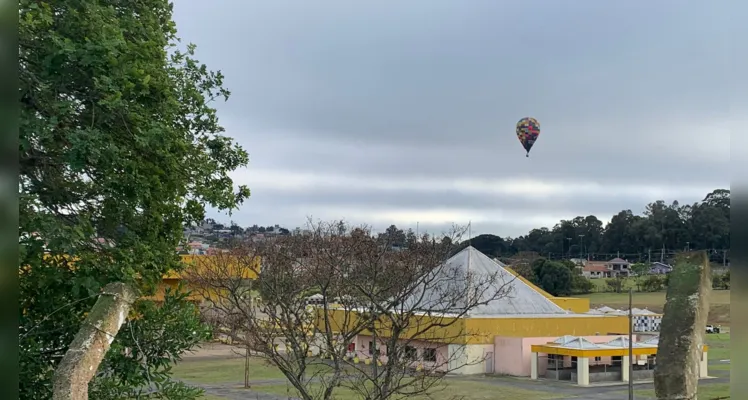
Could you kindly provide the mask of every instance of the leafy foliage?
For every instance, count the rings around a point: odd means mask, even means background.
[[[514,238],[502,238],[496,235],[486,234],[470,238],[469,244],[486,254],[509,260],[522,253],[534,253],[555,258],[567,258],[574,257],[607,260],[617,253],[638,254],[643,262],[651,255],[653,260],[659,258],[661,252],[669,254],[688,248],[695,249],[713,249],[712,261],[723,261],[722,250],[730,249],[730,190],[718,189],[706,195],[702,201],[689,205],[681,205],[676,201],[668,205],[662,199],[648,204],[643,215],[636,215],[630,210],[624,210],[615,215],[607,225],[594,216],[579,216],[570,220],[563,220],[551,228],[544,227],[531,230],[528,234]],[[461,246],[469,245],[466,240]]]
[[[623,291],[625,279],[621,276],[619,275],[612,278],[610,278],[606,279],[606,287],[608,291],[611,291],[616,293],[620,293]]]
[[[146,398],[152,393],[161,398],[172,398],[177,399],[194,398],[201,394],[201,390],[170,379],[171,366],[180,359],[180,353],[185,349],[194,347],[198,343],[209,338],[211,333],[207,326],[202,323],[198,308],[185,300],[186,293],[181,290],[167,292],[164,303],[158,306],[149,301],[138,301],[132,312],[134,318],[124,327],[110,350],[109,355],[102,364],[90,392],[91,398],[123,399]],[[163,329],[164,324],[168,326],[168,330]]]
[[[573,275],[571,286],[571,290],[572,294],[587,294],[592,293],[595,287],[591,280],[579,274],[575,274],[577,275]]]
[[[728,270],[725,274],[713,274],[713,282],[712,287],[715,289],[730,289],[730,274]]]
[[[235,190],[227,173],[248,163],[247,153],[222,134],[211,100],[228,97],[229,92],[222,87],[223,75],[210,71],[194,59],[194,45],[179,52],[171,6],[166,0],[121,1],[117,0],[51,0],[44,2],[21,0],[19,6],[19,96],[20,108],[19,162],[20,384],[22,399],[47,399],[51,396],[50,377],[102,286],[115,280],[136,284],[147,295],[167,270],[182,268],[174,250],[181,240],[183,224],[204,219],[204,207],[231,210],[250,194],[246,186]],[[148,330],[132,328],[142,344],[159,331],[182,337],[161,355],[147,360],[145,368],[168,375],[168,369],[159,364],[193,345],[192,326],[140,305],[142,313],[149,315]],[[104,363],[113,370],[135,371],[143,361],[130,357],[113,356]],[[136,383],[120,376],[116,380],[121,388]],[[176,388],[165,377],[161,389]],[[101,391],[102,399],[113,392]]]
[[[571,294],[573,277],[571,269],[563,263],[540,258],[533,262],[532,266],[537,285],[550,294],[554,296],[563,296]]]
[[[659,291],[664,289],[666,282],[666,277],[661,275],[648,275],[643,281],[641,285],[641,290],[649,292],[654,292]]]

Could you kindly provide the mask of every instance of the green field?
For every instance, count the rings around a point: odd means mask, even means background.
[[[730,290],[713,290],[710,300],[710,308],[709,323],[724,325],[729,325],[730,321]],[[608,306],[613,308],[628,309],[628,292],[621,293],[607,292],[600,291],[585,295],[579,295],[575,297],[589,298],[591,307],[595,308],[603,306]],[[646,308],[654,312],[662,312],[664,306],[666,293],[664,291],[658,292],[641,292],[633,291],[633,306],[637,308]],[[604,279],[590,279],[597,285],[604,284]]]
[[[708,358],[711,360],[721,360],[730,359],[730,333],[721,333],[719,334],[710,334],[706,335],[706,342],[709,347],[708,352]],[[715,366],[710,366],[711,368]],[[729,368],[729,364],[727,364]]]
[[[718,383],[720,384],[701,385],[698,389],[698,400],[730,399],[730,383]],[[648,390],[634,390],[634,395],[651,398],[656,398],[653,388]]]
[[[549,400],[565,397],[554,392],[530,390],[508,386],[504,386],[454,378],[447,378],[434,387],[428,395],[414,396],[408,397],[413,399],[445,400],[454,398],[455,393],[459,394],[463,400],[483,400],[496,399],[497,389],[505,400],[517,400],[526,399]],[[175,377],[195,385],[227,385],[240,391],[244,377],[244,358],[231,358],[222,360],[205,360],[195,359],[182,361],[173,369]],[[276,368],[257,358],[251,358],[251,381],[260,381],[251,384],[251,391],[270,394],[286,397],[298,397],[292,386],[285,383],[285,378]],[[357,400],[363,397],[347,388],[337,388],[336,400]],[[224,399],[224,397],[209,394],[205,394],[202,400],[213,400]],[[248,399],[253,397],[248,394]]]
[[[220,360],[186,360],[179,363],[173,368],[174,376],[194,384],[212,384],[244,382],[244,358],[231,358]],[[257,358],[251,358],[250,363],[251,379],[255,380],[272,379],[284,379],[283,374],[276,368],[267,364],[265,361]]]
[[[505,400],[520,400],[529,399],[546,400],[557,399],[568,396],[549,392],[528,390],[507,386],[500,386],[472,381],[468,381],[450,378],[437,385],[428,395],[408,396],[409,399],[450,400],[457,396],[462,400],[487,400],[499,398]],[[260,385],[252,387],[255,391],[287,397],[299,397],[290,385]],[[336,392],[335,400],[360,400],[364,396],[345,388],[339,388]],[[501,393],[500,398],[496,393]]]
[[[571,397],[567,394],[549,391],[530,390],[503,384],[499,382],[487,383],[468,378],[449,377],[444,379],[428,396],[410,396],[416,399],[444,400],[453,399],[457,393],[463,400],[486,400],[498,398],[506,400],[534,399],[541,400],[550,400]],[[244,358],[230,358],[221,360],[209,359],[197,359],[181,361],[174,369],[175,377],[194,384],[213,385],[225,385],[241,392],[240,388],[243,381]],[[285,379],[279,371],[258,358],[251,358],[251,380],[255,382],[251,386],[252,392],[270,394],[288,398],[297,396],[293,388],[285,383]],[[719,360],[730,359],[730,333],[706,335],[710,360]],[[701,385],[699,389],[699,399],[706,400],[724,398],[729,395],[729,383],[710,383]],[[363,397],[349,389],[339,388],[336,391],[336,400],[357,400]],[[731,367],[729,363],[710,364],[710,375],[725,376]],[[637,396],[654,398],[654,390],[636,390]],[[217,400],[226,398],[219,396],[206,394],[202,400]],[[595,389],[585,389],[593,393]],[[247,398],[252,398],[251,394],[247,393]]]

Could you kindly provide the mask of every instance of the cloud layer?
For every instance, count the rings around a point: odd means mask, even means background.
[[[748,104],[732,66],[746,58],[731,51],[731,43],[747,28],[724,22],[725,6],[700,2],[609,3],[590,0],[559,3],[544,1],[486,1],[464,2],[429,0],[403,2],[289,1],[177,2],[174,15],[183,40],[198,44],[198,55],[210,68],[223,70],[233,97],[218,109],[226,130],[250,151],[251,166],[234,174],[236,182],[249,184],[254,196],[231,218],[243,225],[277,223],[290,227],[303,224],[305,216],[367,222],[381,228],[389,224],[428,226],[437,229],[472,220],[474,230],[512,236],[577,215],[595,214],[604,219],[627,207],[638,211],[653,199],[696,201],[713,188],[729,186],[730,133]],[[527,159],[514,134],[514,123],[523,116],[534,116],[541,122],[541,137]]]

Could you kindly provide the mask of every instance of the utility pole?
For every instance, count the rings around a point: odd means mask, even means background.
[[[584,235],[579,235],[580,239],[580,260],[583,259],[583,248],[584,244],[583,239],[584,239]]]
[[[633,327],[634,329],[632,307],[633,288],[629,288],[629,305],[628,316],[629,320],[628,355],[629,362],[628,363],[628,400],[634,400],[633,372],[633,346],[632,342],[633,336]]]
[[[660,261],[662,264],[664,261],[664,256],[665,248],[664,243],[661,250],[661,254]]]
[[[726,258],[727,250],[722,249],[724,250],[722,250],[723,256],[723,267],[726,267]]]
[[[648,264],[651,264],[651,248],[648,248]]]

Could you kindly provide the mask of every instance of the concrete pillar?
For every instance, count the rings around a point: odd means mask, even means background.
[[[577,360],[577,384],[580,386],[589,386],[589,358],[583,357],[579,357]]]
[[[531,379],[533,380],[537,380],[538,378],[538,353],[532,351],[531,356]]]
[[[622,365],[621,363],[622,371],[622,381],[627,382],[628,382],[630,378],[629,375],[629,368],[630,360],[629,356],[623,356],[622,359]]]
[[[703,351],[702,356],[702,357],[699,364],[699,377],[702,378],[708,377],[708,353]]]

